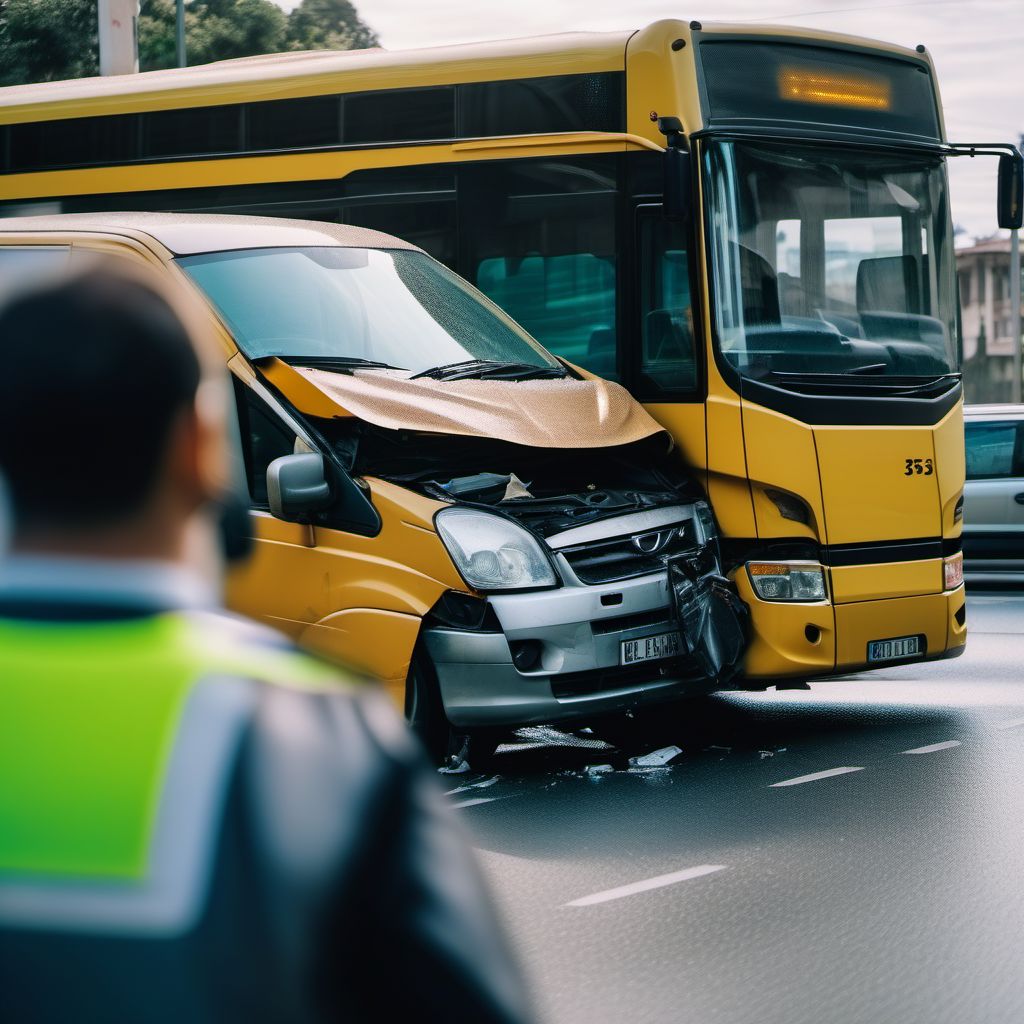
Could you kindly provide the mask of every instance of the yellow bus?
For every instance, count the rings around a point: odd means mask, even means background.
[[[1020,223],[1021,160],[1013,148],[947,143],[929,53],[803,29],[665,21],[635,32],[579,34],[398,52],[301,53],[224,62],[205,67],[0,89],[0,215],[134,210],[280,215],[375,228],[406,238],[468,278],[561,358],[624,384],[671,433],[705,489],[721,532],[723,559],[752,614],[744,685],[752,686],[961,654],[967,635],[960,544],[964,475],[960,347],[946,158],[1000,154],[1000,222]]]

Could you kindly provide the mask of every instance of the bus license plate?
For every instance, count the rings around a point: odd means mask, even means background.
[[[683,652],[679,632],[670,632],[637,639],[622,641],[620,645],[620,665],[630,665],[642,662],[680,656]]]
[[[869,642],[868,647],[868,662],[889,661],[918,655],[921,651],[920,635],[903,637]]]

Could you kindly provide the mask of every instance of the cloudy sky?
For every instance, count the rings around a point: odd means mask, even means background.
[[[950,141],[1015,141],[1024,130],[1024,0],[740,0],[683,4],[676,0],[454,0],[354,0],[362,17],[378,34],[384,47],[397,49],[570,31],[631,29],[665,17],[706,20],[782,22],[879,38],[910,46],[923,43],[929,47],[938,70]],[[994,232],[995,159],[951,160],[954,220],[974,236]],[[286,10],[298,0],[279,0]]]

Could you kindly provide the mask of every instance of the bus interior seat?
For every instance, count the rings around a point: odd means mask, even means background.
[[[866,312],[887,312],[917,315],[921,314],[920,280],[916,258],[911,255],[863,259],[858,265],[856,280],[856,300],[858,313],[862,315]]]

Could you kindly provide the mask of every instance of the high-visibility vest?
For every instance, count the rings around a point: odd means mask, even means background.
[[[208,878],[209,837],[254,697],[254,683],[268,682],[306,688],[337,688],[340,674],[291,648],[268,631],[216,614],[168,613],[101,621],[42,621],[0,618],[0,929],[17,927],[158,937],[182,931],[194,923]]]

